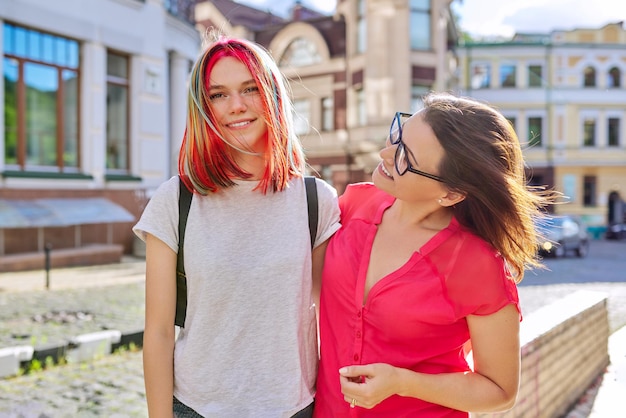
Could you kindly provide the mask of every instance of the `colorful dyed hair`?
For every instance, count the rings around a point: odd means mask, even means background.
[[[190,76],[186,127],[178,159],[179,174],[189,189],[197,192],[203,195],[233,186],[236,178],[248,179],[252,175],[239,167],[235,161],[233,148],[225,141],[224,136],[215,120],[210,103],[209,89],[210,85],[209,76],[215,64],[224,57],[234,57],[246,66],[254,79],[261,95],[265,121],[267,125],[267,144],[264,158],[266,163],[264,172],[257,188],[264,193],[283,190],[291,179],[302,175],[305,162],[301,144],[294,132],[292,106],[286,81],[275,62],[267,51],[259,45],[247,40],[219,37],[206,48],[194,65]]]

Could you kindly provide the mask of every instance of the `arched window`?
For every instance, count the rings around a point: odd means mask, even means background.
[[[608,87],[611,88],[616,88],[621,86],[621,73],[620,69],[616,67],[613,67],[609,70],[608,75]]]
[[[595,87],[596,85],[596,71],[594,67],[590,66],[589,66],[585,68],[584,73],[584,87]]]
[[[321,62],[321,57],[318,52],[316,45],[306,38],[298,37],[289,44],[280,60],[279,65],[282,66],[287,66],[298,67],[310,65]]]

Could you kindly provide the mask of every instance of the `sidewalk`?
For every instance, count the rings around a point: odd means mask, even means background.
[[[34,271],[0,273],[0,292],[16,292],[46,290],[46,281],[48,277],[49,290],[55,290],[91,287],[99,287],[118,284],[132,283],[145,280],[145,260],[140,258],[124,256],[121,262],[116,264],[51,269],[47,277],[46,270],[32,270]]]
[[[121,263],[107,265],[54,269],[47,275],[43,270],[20,272],[0,273],[0,378],[13,375],[30,360],[36,360],[43,364],[65,358],[79,362],[107,355],[120,346],[141,346],[143,334],[145,305],[144,300],[145,260],[126,256]]]
[[[587,394],[587,400],[584,396],[575,409],[566,418],[586,417],[593,418],[608,418],[624,416],[626,403],[626,326],[613,333],[609,339],[609,346],[610,364],[606,372],[603,376],[597,388],[590,388]]]
[[[51,271],[49,277],[50,290],[46,290],[46,271],[0,273],[0,353],[5,347],[24,346],[33,346],[34,355],[42,357],[82,335],[89,335],[103,332],[117,331],[121,341],[141,342],[141,335],[143,331],[145,263],[143,259],[125,257],[122,263],[111,265],[57,269]],[[613,333],[609,341],[609,352],[611,363],[604,375],[598,379],[565,418],[610,418],[622,416],[626,400],[626,326]],[[594,284],[580,284],[564,290],[563,285],[532,286],[519,288],[521,298],[530,302],[528,306],[548,303],[577,288],[588,288]],[[117,375],[117,380],[125,377]]]

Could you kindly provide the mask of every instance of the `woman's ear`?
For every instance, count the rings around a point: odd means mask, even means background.
[[[466,198],[466,194],[461,192],[455,191],[448,191],[446,195],[441,198],[441,203],[439,203],[443,206],[449,207],[453,206],[462,201]]]

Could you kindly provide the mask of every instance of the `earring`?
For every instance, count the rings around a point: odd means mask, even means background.
[[[443,202],[441,198],[439,200],[438,198],[438,203],[441,205]]]

